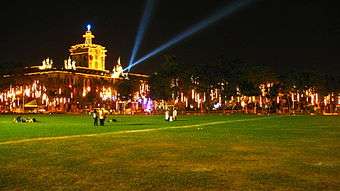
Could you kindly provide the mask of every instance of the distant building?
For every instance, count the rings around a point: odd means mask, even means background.
[[[34,66],[2,75],[0,80],[1,84],[0,88],[0,112],[7,112],[41,111],[52,112],[81,112],[85,110],[91,110],[98,107],[103,107],[114,112],[125,112],[128,106],[130,112],[136,112],[144,110],[143,102],[137,102],[137,100],[148,100],[148,76],[142,74],[124,73],[119,58],[117,64],[111,72],[105,68],[106,49],[103,46],[91,43],[94,37],[89,27],[84,35],[85,43],[71,46],[69,58],[64,61],[63,67],[55,67],[52,59],[48,58],[42,61],[41,66]],[[128,98],[123,96],[119,91],[119,86],[126,81],[133,81],[134,90]]]

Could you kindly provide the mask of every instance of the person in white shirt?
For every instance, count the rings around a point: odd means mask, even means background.
[[[165,112],[165,120],[168,121],[169,121],[169,111],[167,109]]]

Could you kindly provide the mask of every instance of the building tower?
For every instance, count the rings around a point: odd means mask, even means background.
[[[100,70],[104,71],[105,69],[105,59],[107,50],[103,46],[96,44],[92,44],[92,39],[96,37],[91,33],[91,27],[92,26],[88,25],[87,30],[83,36],[85,38],[85,42],[82,44],[78,44],[73,46],[69,49],[71,58],[72,60],[76,61],[76,67],[79,68],[83,68],[95,70]]]

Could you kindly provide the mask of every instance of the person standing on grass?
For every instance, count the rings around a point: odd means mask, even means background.
[[[165,121],[169,121],[169,111],[167,109],[165,112]]]
[[[99,112],[99,116],[100,126],[104,126],[104,122],[105,118],[103,109],[100,109]]]
[[[173,120],[176,120],[177,116],[177,112],[176,108],[174,108],[173,113]]]
[[[174,111],[173,107],[170,107],[169,114],[169,120],[168,121],[172,122],[174,120],[173,115],[173,111]]]
[[[95,109],[92,114],[92,116],[94,120],[94,126],[98,126],[98,114],[96,109]]]

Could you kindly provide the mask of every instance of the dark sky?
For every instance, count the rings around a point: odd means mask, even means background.
[[[157,56],[135,67],[132,71],[151,71],[160,64],[162,54],[173,54],[184,64],[188,63],[207,62],[214,61],[220,54],[232,58],[240,58],[255,63],[267,65],[275,69],[281,69],[296,68],[304,70],[312,66],[322,72],[329,72],[340,75],[340,50],[339,46],[340,38],[340,21],[338,11],[333,12],[327,2],[322,0],[258,0],[258,1],[231,16],[225,18],[181,42]],[[70,0],[66,2],[58,1],[47,1],[43,3],[35,1],[17,1],[13,0],[3,4],[0,13],[1,27],[0,34],[0,63],[12,61],[26,63],[30,65],[38,65],[45,57],[50,57],[60,64],[68,55],[68,48],[72,45],[83,42],[82,35],[85,31],[85,26],[89,23],[93,25],[92,31],[96,37],[94,42],[107,47],[107,66],[111,68],[118,56],[122,57],[123,65],[127,63],[133,47],[135,36],[144,7],[144,1],[131,0],[95,1],[88,3],[81,1]],[[231,0],[158,0],[148,29],[137,57],[141,57],[148,52],[164,43],[183,30],[207,17],[217,9],[228,4]]]

